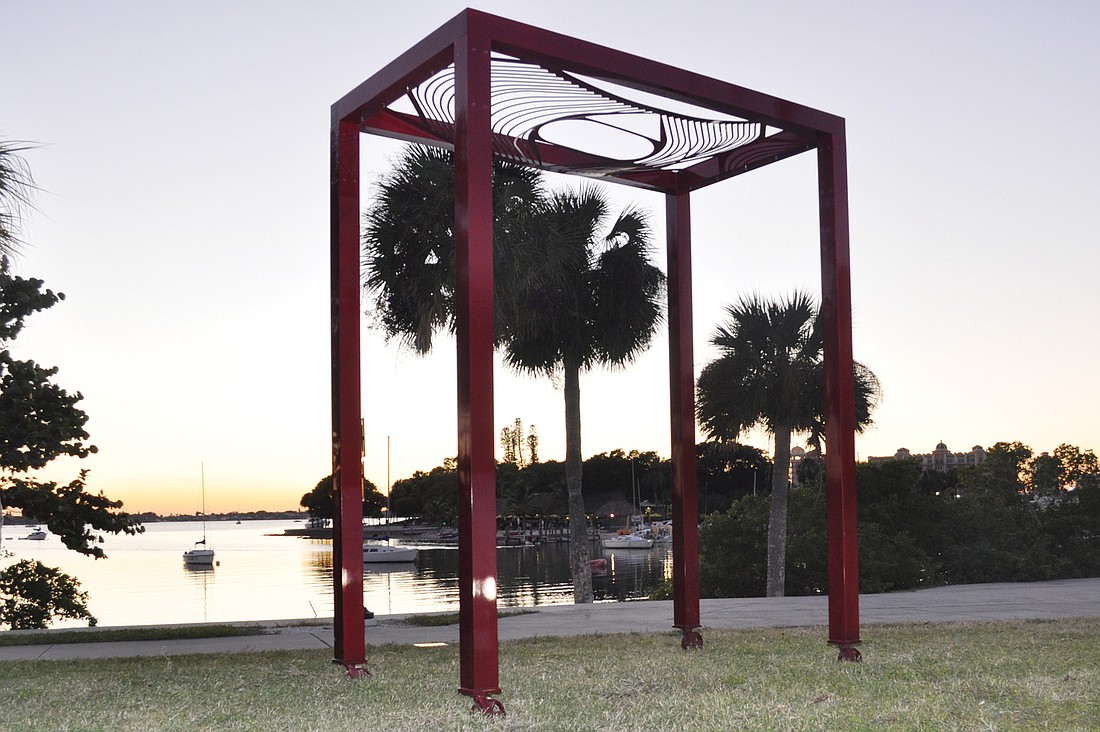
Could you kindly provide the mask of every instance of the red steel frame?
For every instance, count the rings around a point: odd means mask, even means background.
[[[360,368],[359,210],[359,127],[353,123],[343,122],[333,125],[331,165],[331,227],[332,413],[334,506],[333,537],[335,609],[335,662],[344,664],[350,675],[356,676],[365,668],[362,533],[362,439]]]
[[[439,145],[454,145],[456,165],[456,272],[460,586],[460,692],[473,697],[477,709],[496,713],[504,708],[492,695],[499,693],[496,599],[495,478],[493,412],[493,344],[491,54],[499,53],[547,67],[577,73],[776,128],[781,131],[728,154],[717,155],[678,170],[629,168],[601,175],[602,179],[666,193],[671,429],[674,513],[674,626],[683,630],[683,647],[701,646],[699,605],[691,259],[690,192],[810,149],[818,150],[822,307],[825,330],[829,619],[829,642],[839,646],[841,659],[858,660],[859,626],[854,435],[855,431],[845,137],[843,118],[640,57],[472,10],[465,10],[349,93],[332,106],[332,264],[333,472],[337,495],[334,538],[335,660],[357,675],[365,666],[361,540],[362,444],[359,329],[359,132]],[[386,108],[402,94],[453,63],[455,76],[454,139],[446,140],[417,126],[415,118]],[[577,151],[543,149],[542,167],[584,174],[583,166],[570,170],[570,162],[584,159]]]

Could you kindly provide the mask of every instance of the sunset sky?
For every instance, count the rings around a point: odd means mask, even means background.
[[[66,482],[87,466],[90,488],[124,501],[128,511],[191,512],[199,510],[200,466],[205,465],[208,512],[290,508],[330,470],[328,274],[328,136],[330,104],[465,7],[462,2],[190,2],[9,0],[0,27],[0,138],[41,144],[25,156],[41,189],[14,269],[68,295],[63,304],[33,318],[15,345],[16,356],[60,367],[59,383],[82,393],[97,454],[84,461],[60,461],[46,474]],[[1100,449],[1100,327],[1100,147],[1092,133],[1100,114],[1100,6],[1093,2],[694,2],[526,2],[481,2],[477,8],[648,57],[843,116],[848,130],[855,355],[880,376],[885,393],[872,428],[857,440],[858,456],[930,451],[941,439],[954,450],[1018,439],[1043,452],[1063,442]],[[815,158],[812,152],[707,189],[693,196],[696,371],[716,355],[708,343],[725,305],[752,291],[773,295],[820,289]],[[363,321],[367,476],[384,489],[389,436],[393,481],[456,454],[454,344],[444,336],[428,359],[388,343]],[[666,330],[653,348],[623,372],[596,371],[582,378],[583,454],[634,448],[669,455]],[[543,460],[564,458],[564,406],[560,385],[500,369],[496,372],[498,430],[517,417],[538,427]],[[614,187],[616,205],[637,204],[653,212],[657,262],[664,268],[663,200],[656,194]],[[364,198],[397,149],[393,142],[363,137]]]

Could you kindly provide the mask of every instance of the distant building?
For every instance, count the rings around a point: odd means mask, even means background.
[[[803,471],[802,468],[804,462],[815,462],[819,468],[823,465],[823,456],[819,450],[812,448],[808,450],[796,445],[792,447],[790,461],[789,478],[791,485],[798,486],[802,484]]]
[[[977,444],[967,453],[951,453],[942,441],[935,446],[934,452],[927,454],[913,454],[906,448],[900,448],[893,456],[877,457],[868,457],[867,463],[880,463],[895,460],[915,459],[920,461],[922,471],[933,471],[946,472],[962,467],[970,467],[978,465],[985,461],[986,455],[984,448]]]
[[[806,456],[806,450],[800,446],[795,445],[791,450],[790,461],[790,470],[789,470],[791,482],[798,484],[798,478],[799,468]]]

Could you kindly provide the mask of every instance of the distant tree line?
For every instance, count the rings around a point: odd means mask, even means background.
[[[1037,456],[1024,444],[999,442],[988,450],[984,464],[946,473],[923,472],[917,459],[857,465],[860,588],[863,593],[905,590],[948,584],[1042,580],[1100,576],[1100,465],[1094,452],[1067,445]],[[768,497],[759,494],[739,496],[727,510],[707,516],[700,532],[701,593],[708,598],[765,595]],[[827,594],[824,475],[819,475],[789,493],[786,593],[790,595]]]
[[[671,508],[671,462],[655,452],[617,449],[591,456],[583,462],[583,496],[586,512],[591,515],[607,504],[622,506],[634,499],[645,503],[651,516],[669,517]],[[759,449],[734,443],[706,443],[698,446],[699,509],[701,513],[725,510],[741,496],[751,495],[755,489],[764,495],[770,480],[771,463]],[[564,519],[569,514],[565,464],[560,461],[528,462],[522,466],[517,462],[498,462],[496,470],[497,512],[501,518],[536,519]],[[456,518],[458,481],[456,460],[448,458],[439,466],[395,482],[389,499],[392,516],[417,517],[433,523],[453,524]]]

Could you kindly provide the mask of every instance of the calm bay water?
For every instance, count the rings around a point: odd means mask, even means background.
[[[333,562],[330,542],[272,535],[303,524],[284,521],[207,522],[208,545],[216,551],[217,566],[203,570],[184,567],[181,554],[203,535],[200,522],[147,523],[145,533],[137,536],[109,536],[102,545],[109,558],[97,561],[66,549],[52,533],[45,541],[19,540],[29,533],[29,527],[5,525],[3,547],[16,555],[3,563],[25,558],[36,559],[76,577],[89,595],[89,608],[103,626],[331,617]],[[456,548],[413,543],[420,549],[417,564],[367,566],[364,575],[365,605],[377,614],[436,612],[458,610],[458,553]],[[568,543],[498,549],[498,602],[501,607],[571,604],[572,592],[568,562]],[[602,551],[594,544],[591,556],[608,558],[608,573],[593,577],[597,602],[644,598],[662,579],[671,576],[671,550],[663,545],[650,550]],[[81,625],[70,621],[52,627]]]

